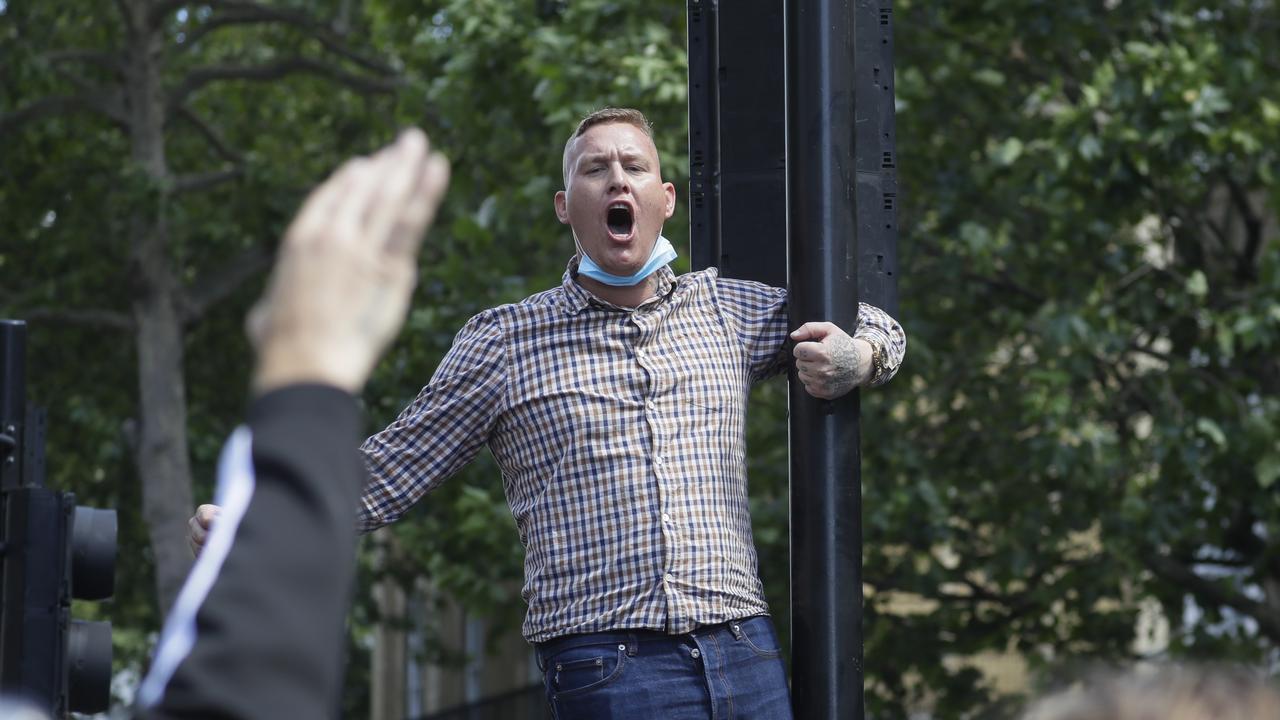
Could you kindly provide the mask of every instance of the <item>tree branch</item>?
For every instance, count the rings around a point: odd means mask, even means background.
[[[223,170],[202,172],[177,176],[174,180],[173,190],[174,194],[178,194],[205,190],[220,184],[239,177],[243,174],[243,167],[238,165]]]
[[[188,325],[202,319],[211,308],[240,288],[246,281],[256,276],[270,265],[273,256],[264,246],[256,245],[245,250],[220,268],[201,277],[186,291],[181,299],[180,310],[183,324]]]
[[[110,96],[61,95],[42,98],[6,114],[0,115],[0,136],[8,135],[27,123],[40,121],[50,117],[67,115],[77,112],[88,112],[97,113],[105,116],[122,128],[127,128],[128,123],[122,109],[114,107]]]
[[[65,63],[82,63],[95,66],[106,67],[119,73],[122,68],[122,63],[120,58],[117,54],[105,51],[82,49],[66,49],[45,53],[44,58],[52,65],[57,65]]]
[[[1233,401],[1242,417],[1249,415],[1248,405],[1244,397],[1224,379],[1219,377],[1209,368],[1196,366],[1183,362],[1183,358],[1174,355],[1170,353],[1159,351],[1132,338],[1125,349],[1129,352],[1144,355],[1155,360],[1165,363],[1164,371],[1172,364],[1177,363],[1197,377],[1201,378],[1216,389],[1219,395]]]
[[[216,0],[208,3],[212,8],[225,10],[191,30],[179,48],[183,49],[193,46],[210,33],[228,26],[264,23],[278,23],[288,25],[309,35],[321,43],[324,48],[374,73],[390,76],[397,74],[396,70],[381,62],[358,53],[344,42],[343,34],[308,14],[284,8],[272,7],[246,0]]]
[[[1198,214],[1197,220],[1201,225],[1209,230],[1222,250],[1230,250],[1230,240],[1225,228],[1216,222],[1214,220],[1208,211]],[[1195,238],[1198,242],[1205,265],[1209,266],[1209,260],[1216,255],[1215,248],[1209,247],[1204,234],[1197,233]]]
[[[123,69],[123,64],[119,55],[108,51],[82,48],[70,48],[46,51],[18,35],[14,41],[16,45],[30,52],[38,65],[46,66],[55,73],[73,82],[81,90],[96,90],[90,83],[79,76],[59,66],[80,63],[99,68],[106,68],[120,74]]]
[[[1244,188],[1231,177],[1229,173],[1225,173],[1225,181],[1234,204],[1240,212],[1245,228],[1245,245],[1238,259],[1236,270],[1236,278],[1242,282],[1250,283],[1257,280],[1256,257],[1262,241],[1263,232],[1262,221],[1254,210]]]
[[[1274,642],[1280,642],[1280,616],[1270,613],[1265,605],[1238,593],[1230,591],[1220,584],[1201,577],[1192,570],[1168,556],[1153,552],[1147,552],[1142,554],[1142,560],[1153,573],[1162,579],[1186,590],[1203,600],[1231,608],[1254,619],[1257,623],[1260,630]]]
[[[340,0],[340,3],[335,24],[341,34],[345,34],[346,30],[350,28],[351,4],[351,0]]]
[[[28,321],[42,321],[56,324],[75,325],[90,328],[123,331],[131,331],[135,328],[132,318],[126,314],[105,310],[67,309],[40,307],[21,311],[21,315]]]
[[[1019,283],[1012,279],[1007,272],[999,272],[999,277],[988,277],[969,271],[965,271],[962,276],[966,279],[981,283],[994,290],[1017,294],[1029,300],[1036,305],[1042,305],[1046,300],[1044,296]]]
[[[304,57],[291,57],[276,62],[255,66],[240,66],[230,65],[201,67],[191,71],[180,85],[170,93],[167,105],[172,111],[181,106],[187,97],[210,83],[220,80],[270,81],[294,74],[312,74],[328,78],[348,86],[359,92],[370,94],[395,92],[400,83],[394,80],[352,74],[330,64]]]
[[[237,165],[241,165],[245,162],[243,156],[231,148],[219,132],[187,106],[177,108],[177,115],[191,123],[200,134],[204,136],[218,154],[226,160]]]

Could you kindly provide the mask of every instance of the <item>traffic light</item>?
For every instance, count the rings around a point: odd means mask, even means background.
[[[74,495],[44,487],[44,415],[25,408],[25,322],[0,320],[0,694],[27,698],[57,718],[70,712],[97,713],[109,706],[112,652],[110,623],[74,620],[71,616],[71,599],[102,600],[113,594],[117,525],[115,511],[76,506]]]

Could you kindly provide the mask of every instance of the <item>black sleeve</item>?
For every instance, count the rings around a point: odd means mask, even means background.
[[[271,392],[252,403],[248,422],[252,435],[253,491],[230,548],[194,618],[195,637],[189,652],[173,671],[155,705],[138,713],[147,718],[336,718],[343,670],[344,626],[354,577],[355,513],[365,474],[357,449],[360,438],[360,414],[351,395],[328,386],[298,385]]]

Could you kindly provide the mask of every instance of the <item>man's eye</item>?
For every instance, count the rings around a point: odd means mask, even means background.
[[[628,167],[628,171],[638,173],[644,171],[644,166],[633,165]]]

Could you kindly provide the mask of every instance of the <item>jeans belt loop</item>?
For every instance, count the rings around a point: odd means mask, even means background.
[[[632,633],[628,637],[626,648],[627,655],[630,657],[635,657],[637,653],[639,641],[636,634]]]

